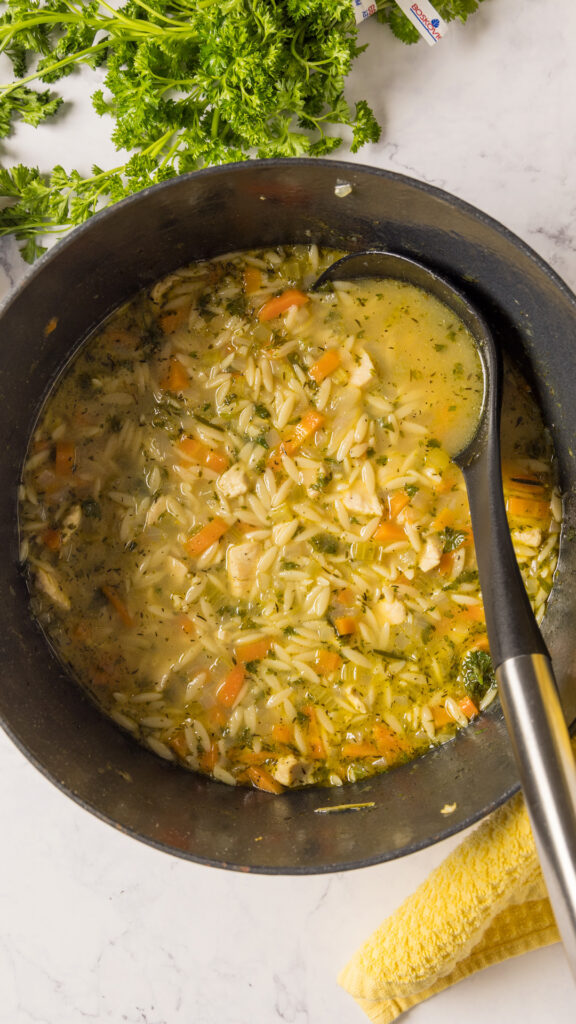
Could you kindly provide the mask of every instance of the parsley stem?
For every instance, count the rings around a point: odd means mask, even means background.
[[[152,8],[141,0],[133,0],[133,3],[150,13],[153,17],[158,18],[170,25],[177,25],[186,27],[186,23],[178,21],[163,14],[159,11]]]
[[[6,86],[0,87],[0,97],[5,97],[17,89],[26,84],[37,79],[75,62],[79,62],[85,57],[91,54],[96,53],[108,47],[108,40],[104,41],[65,57],[49,66],[35,72]]]

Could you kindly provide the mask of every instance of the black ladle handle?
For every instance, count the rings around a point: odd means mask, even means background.
[[[540,654],[549,655],[533,612],[518,565],[511,538],[503,496],[500,445],[501,369],[489,366],[490,378],[488,404],[480,429],[484,433],[480,443],[472,442],[472,455],[467,459],[466,452],[455,458],[463,472],[467,488],[474,542],[492,660],[495,669],[506,659],[525,655]]]

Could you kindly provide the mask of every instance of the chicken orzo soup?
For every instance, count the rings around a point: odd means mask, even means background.
[[[227,783],[250,785],[273,792],[308,784],[341,785],[390,768],[448,740],[489,704],[497,692],[488,649],[464,481],[450,457],[471,436],[482,398],[482,373],[474,343],[454,314],[429,295],[399,281],[341,283],[321,295],[306,291],[316,275],[341,254],[298,246],[236,254],[182,268],[117,311],[87,342],[52,390],[31,441],[21,486],[20,529],[34,612],[61,659],[107,713],[159,755]],[[503,430],[504,484],[515,549],[533,606],[541,620],[556,566],[561,505],[554,484],[551,447],[532,396],[520,375],[508,367]]]

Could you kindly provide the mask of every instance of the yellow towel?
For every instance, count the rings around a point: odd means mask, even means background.
[[[356,953],[340,975],[339,982],[355,998],[373,1024],[389,1024],[413,1006],[482,968],[533,949],[559,941],[559,936],[540,870],[522,794],[518,795],[484,821],[374,933]]]

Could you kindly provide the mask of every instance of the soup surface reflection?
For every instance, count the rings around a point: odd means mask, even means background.
[[[182,268],[116,312],[84,345],[48,397],[31,442],[21,485],[20,528],[34,611],[59,656],[108,715],[159,755],[229,784],[247,784],[272,792],[312,784],[337,786],[388,769],[448,740],[496,696],[463,477],[450,458],[472,435],[482,399],[482,372],[473,341],[453,313],[428,294],[396,281],[354,282],[317,295],[306,289],[340,253],[299,246],[236,254]],[[537,407],[523,379],[508,367],[503,428],[503,476],[514,545],[531,601],[541,620],[555,569],[561,504],[553,486],[552,453]]]

